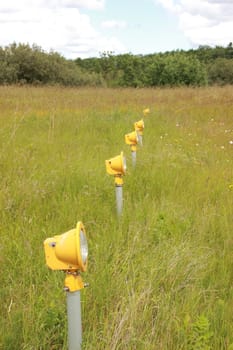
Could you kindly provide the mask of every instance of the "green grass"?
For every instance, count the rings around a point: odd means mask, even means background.
[[[233,225],[233,145],[233,106],[232,101],[233,87],[189,89],[81,89],[0,87],[0,168],[1,172],[0,203],[0,220],[1,238],[0,243],[1,283],[0,350],[67,350],[66,296],[63,291],[64,273],[51,271],[46,267],[43,246],[44,239],[65,232],[74,227],[79,219],[85,224],[89,246],[89,266],[82,278],[91,285],[82,292],[83,349],[94,350],[127,350],[131,349],[162,350],[233,349],[232,229]],[[122,217],[119,221],[116,214],[114,180],[105,172],[105,160],[119,154],[122,149],[127,157],[128,172],[124,179],[124,208]],[[133,130],[133,123],[142,118],[142,109],[150,107],[151,114],[146,118],[142,149],[138,147],[136,168],[132,169],[130,149],[124,142],[124,135]]]

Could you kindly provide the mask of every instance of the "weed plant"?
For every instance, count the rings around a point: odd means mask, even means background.
[[[43,246],[44,239],[65,232],[74,227],[79,219],[85,224],[89,246],[89,267],[83,278],[91,286],[81,292],[82,306],[83,350],[162,350],[233,349],[233,271],[232,264],[233,238],[233,86],[221,88],[131,89],[91,89],[7,87],[0,87],[0,179],[1,235],[0,248],[1,276],[0,350],[67,350],[66,294],[63,290],[64,273],[51,271],[46,267]],[[105,160],[118,154],[123,150],[126,156],[128,169],[123,188],[124,200],[123,216],[118,219],[116,214],[114,180],[105,172]],[[144,120],[143,147],[138,147],[136,169],[132,168],[130,148],[124,143],[124,135],[133,130],[133,123],[143,117],[142,110],[148,106],[152,112]]]

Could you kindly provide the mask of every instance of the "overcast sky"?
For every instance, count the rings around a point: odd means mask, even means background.
[[[67,58],[88,57],[98,56],[101,51],[113,51],[117,54],[128,52],[135,54],[143,54],[168,51],[178,49],[185,49],[195,48],[201,45],[208,45],[212,46],[219,45],[225,46],[233,41],[233,0],[0,0],[0,46],[5,46],[14,42],[21,43],[37,44],[47,51],[52,50],[57,51]]]

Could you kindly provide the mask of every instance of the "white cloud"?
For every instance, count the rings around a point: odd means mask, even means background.
[[[52,50],[57,51],[68,58],[84,57],[95,56],[104,51],[110,51],[121,52],[126,50],[120,41],[113,37],[107,37],[100,34],[92,25],[88,15],[81,13],[83,7],[94,10],[102,9],[104,5],[104,0],[24,0],[20,1],[14,0],[7,0],[9,1],[0,3],[0,46],[5,46],[15,42],[28,43],[31,45],[34,43],[40,46],[47,51]]]
[[[175,5],[174,1],[172,0],[156,0],[153,2],[162,4],[164,8],[170,10],[170,11],[174,11],[176,6]]]
[[[233,11],[232,0],[155,0],[155,2],[162,4],[163,7],[178,16],[180,28],[193,45],[221,45],[225,46],[232,41],[233,25]]]
[[[105,0],[33,0],[20,0],[22,1],[14,0],[9,0],[7,1],[2,1],[0,4],[0,13],[4,10],[13,11],[11,10],[16,11],[25,8],[79,8],[83,8],[95,10],[103,9],[105,5]]]
[[[76,6],[72,6],[74,7],[80,7],[90,9],[95,9],[93,10],[99,9],[103,9],[105,4],[105,0],[62,0],[62,2],[65,6],[66,2],[71,3]]]
[[[44,6],[52,8],[64,7],[65,8],[84,8],[88,9],[95,10],[103,9],[105,4],[105,0],[37,0],[38,3],[39,1],[41,5]]]
[[[102,24],[101,24],[103,28],[114,29],[122,29],[126,27],[127,26],[125,21],[110,20],[102,22]]]

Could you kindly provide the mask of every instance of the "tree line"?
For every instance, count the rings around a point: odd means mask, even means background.
[[[14,43],[5,47],[0,47],[0,84],[45,84],[49,85],[56,84],[68,86],[96,86],[119,87],[146,87],[169,86],[198,86],[218,84],[218,85],[233,84],[233,48],[232,43],[225,47],[219,46],[213,47],[205,46],[201,46],[197,49],[192,49],[187,51],[181,50],[144,55],[134,55],[130,53],[116,55],[112,52],[105,52],[96,57],[83,59],[79,58],[72,60],[66,59],[57,52],[46,52],[40,47],[36,45],[20,44]]]

